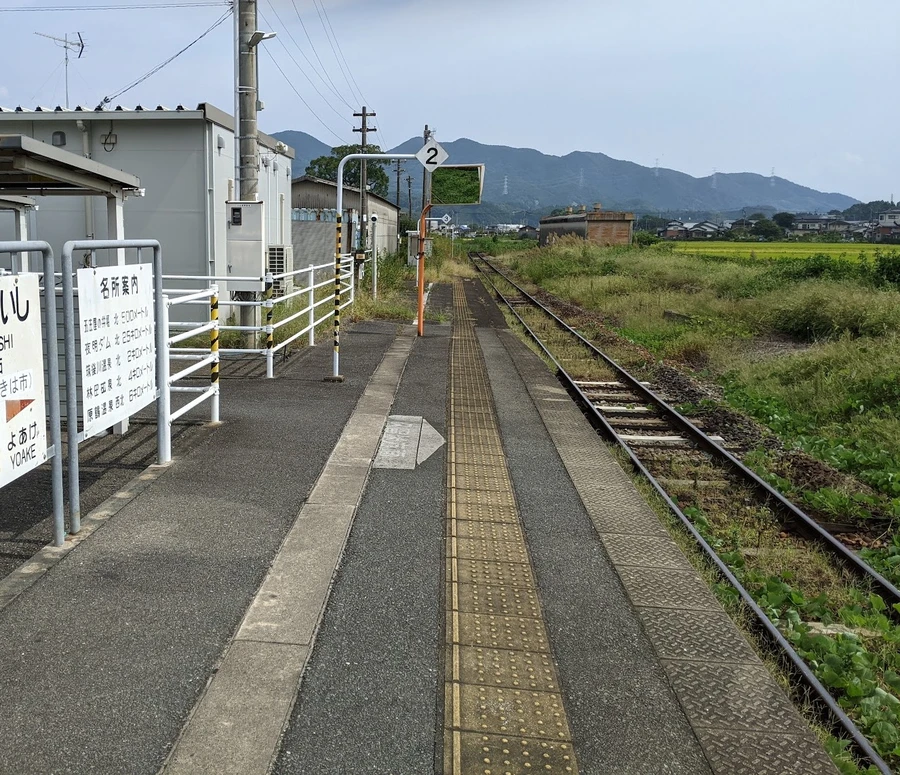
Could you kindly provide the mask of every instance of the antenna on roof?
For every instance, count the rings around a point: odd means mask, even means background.
[[[68,77],[69,57],[69,51],[77,52],[76,59],[80,59],[83,54],[85,46],[81,33],[77,32],[72,34],[77,35],[77,40],[70,40],[67,32],[63,38],[48,35],[43,33],[35,32],[36,35],[47,38],[55,42],[64,49],[65,75],[65,108],[69,109],[69,81]]]

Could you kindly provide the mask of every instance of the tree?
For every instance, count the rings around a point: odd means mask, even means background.
[[[778,224],[772,220],[764,218],[756,222],[751,229],[751,234],[768,239],[778,240],[784,236],[784,229]]]
[[[766,220],[767,216],[762,212],[758,212],[751,214],[748,218],[748,220],[753,221],[757,221]]]
[[[316,158],[310,161],[305,171],[306,175],[336,182],[339,162],[345,156],[350,154],[361,153],[361,146],[357,144],[341,146],[333,148],[330,155]],[[367,179],[371,193],[387,198],[389,190],[389,178],[383,166],[390,162],[368,161],[367,166]],[[361,165],[359,160],[352,160],[345,165],[344,172],[344,184],[349,186],[358,188],[360,184]],[[382,153],[381,149],[377,145],[367,144],[365,153]]]
[[[772,220],[774,222],[784,229],[792,229],[795,222],[795,217],[793,213],[785,212],[781,212],[773,215]]]

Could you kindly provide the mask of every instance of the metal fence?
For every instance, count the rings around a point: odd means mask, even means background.
[[[331,262],[279,274],[270,273],[260,277],[164,275],[164,293],[168,295],[180,294],[188,297],[198,292],[197,286],[212,282],[225,283],[258,284],[259,290],[252,299],[232,298],[227,300],[219,299],[219,307],[229,311],[228,319],[238,318],[249,309],[253,323],[227,322],[218,326],[219,333],[234,332],[244,335],[248,347],[220,347],[218,353],[221,358],[257,355],[265,359],[267,378],[273,378],[275,354],[284,350],[301,337],[306,336],[310,346],[315,345],[315,331],[317,326],[334,316],[335,263]],[[207,331],[208,324],[194,320],[169,320],[170,331],[180,331],[178,343],[189,343],[178,350],[185,355],[200,355],[208,352],[208,348],[195,346],[191,340]],[[342,254],[339,280],[340,310],[354,303],[356,287],[353,254]],[[191,298],[183,304],[190,306],[207,304],[202,298]],[[276,297],[274,291],[276,284],[285,289],[283,294]],[[278,332],[283,330],[291,331],[278,338]]]

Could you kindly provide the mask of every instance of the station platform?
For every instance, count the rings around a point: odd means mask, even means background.
[[[341,343],[343,383],[329,383],[331,348],[309,348],[272,380],[233,380],[223,385],[221,426],[205,434],[169,467],[150,469],[94,531],[25,586],[29,563],[18,568],[19,589],[6,597],[0,580],[0,773],[259,774],[357,773],[475,775],[535,773],[655,773],[751,775],[837,773],[814,734],[613,457],[540,359],[517,339],[477,279],[434,287],[428,306],[447,313],[450,324],[429,324],[420,339],[411,325],[374,321],[355,325]]]

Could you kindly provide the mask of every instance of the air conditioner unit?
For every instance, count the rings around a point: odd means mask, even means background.
[[[293,262],[293,247],[289,245],[268,245],[267,272],[276,275],[280,275],[294,271]],[[293,290],[293,277],[275,279],[273,290],[275,297],[280,297]]]

